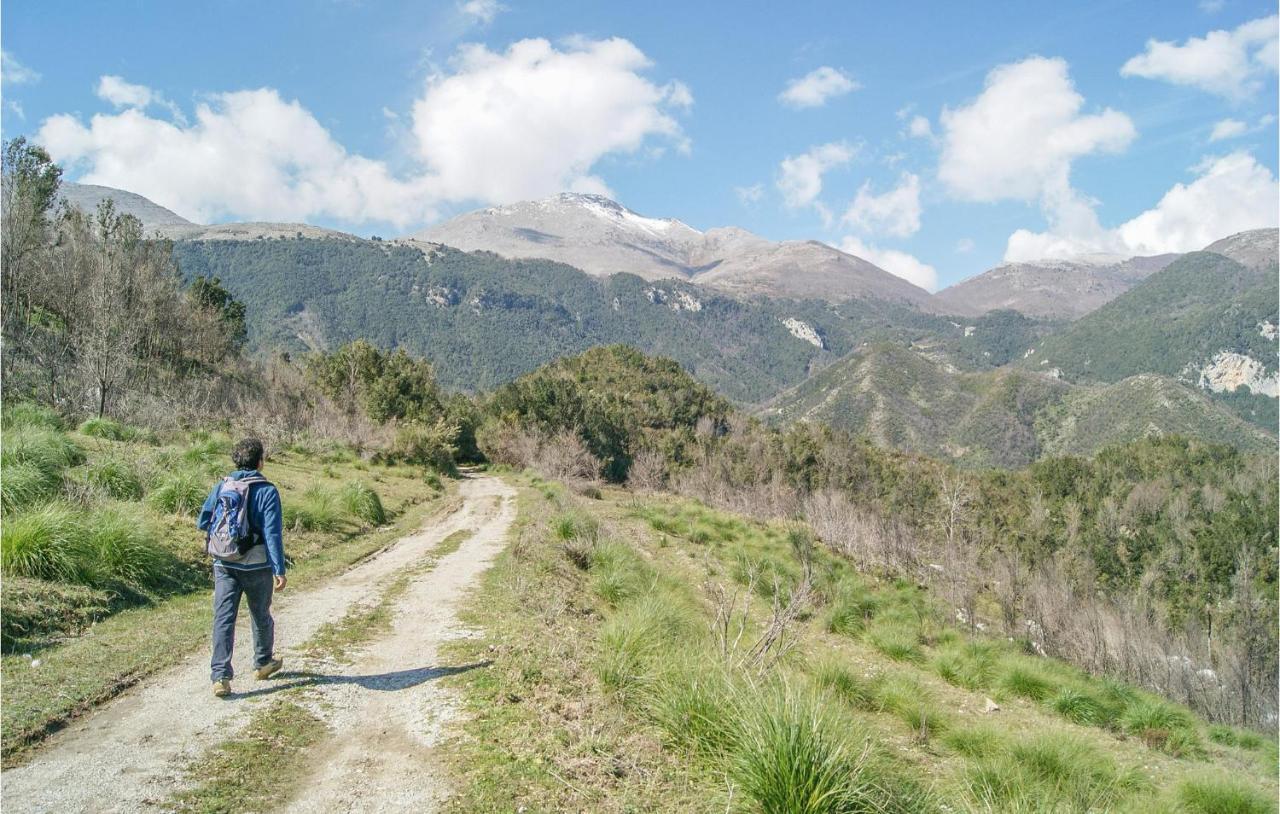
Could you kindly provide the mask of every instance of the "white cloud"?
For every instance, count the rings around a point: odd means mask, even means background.
[[[983,93],[967,105],[942,111],[943,147],[939,168],[939,177],[955,197],[976,201],[994,201],[1003,199],[1036,200],[1050,191],[1059,195],[1068,188],[1071,164],[1077,158],[1097,152],[1121,151],[1137,134],[1129,117],[1110,108],[1094,115],[1081,115],[1084,99],[1074,88],[1064,60],[1035,57],[998,67],[989,72]]]
[[[1181,45],[1169,41],[1149,40],[1143,53],[1128,60],[1121,68],[1122,76],[1136,76],[1190,86],[1234,100],[1244,99],[1260,91],[1266,78],[1277,73],[1277,63],[1280,16],[1273,15],[1244,23],[1233,30],[1214,30],[1202,37],[1190,37]]]
[[[776,184],[788,207],[797,208],[815,205],[821,192],[823,175],[828,171],[848,164],[856,154],[857,148],[849,143],[842,141],[816,146],[798,156],[787,156],[780,164],[778,178]]]
[[[763,198],[764,192],[764,186],[758,183],[750,186],[740,187],[735,187],[734,191],[740,203],[744,206],[751,206],[757,203]]]
[[[958,240],[954,249],[957,254],[966,254],[972,251],[975,247],[975,243],[971,238],[965,237]]]
[[[1277,226],[1280,221],[1280,185],[1267,167],[1258,163],[1249,153],[1239,151],[1202,163],[1200,176],[1188,184],[1177,184],[1166,193],[1155,207],[1122,225],[1119,232],[1127,250],[1140,254],[1189,251],[1199,249],[1218,239],[1244,230]]]
[[[930,292],[936,291],[938,287],[937,274],[935,269],[912,255],[898,250],[880,248],[867,244],[855,237],[850,236],[844,238],[838,248],[842,251],[863,258],[886,271]]]
[[[1047,258],[1073,258],[1096,253],[1126,256],[1197,250],[1220,238],[1249,229],[1273,227],[1280,223],[1280,187],[1269,169],[1245,152],[1238,151],[1227,155],[1208,159],[1197,168],[1200,175],[1188,184],[1175,184],[1154,207],[1114,229],[1103,229],[1094,219],[1091,225],[1059,224],[1042,234],[1020,229],[1009,238],[1004,260],[1011,262]]]
[[[0,51],[0,83],[12,85],[34,83],[42,77],[38,72],[24,65],[8,51]]]
[[[841,96],[858,89],[861,85],[840,70],[827,66],[823,66],[802,77],[790,81],[778,98],[782,103],[795,108],[821,107],[830,99]]]
[[[505,6],[495,0],[467,0],[458,4],[459,11],[463,14],[474,19],[480,23],[486,25],[492,22],[500,12],[506,10]]]
[[[870,181],[864,182],[843,218],[843,222],[857,229],[870,233],[879,233],[901,237],[910,236],[920,229],[921,206],[919,199],[920,186],[918,176],[911,173],[902,173],[897,187],[880,195],[872,194]]]
[[[591,170],[606,155],[637,152],[655,138],[686,144],[679,125],[665,110],[692,102],[688,90],[676,82],[660,87],[639,74],[650,63],[629,41],[596,41],[579,40],[558,51],[544,40],[522,40],[500,54],[475,45],[461,49],[450,74],[431,77],[412,113],[412,136],[422,168],[398,177],[386,163],[350,153],[299,102],[285,100],[272,88],[214,94],[196,108],[194,122],[167,121],[150,116],[138,105],[147,101],[136,85],[107,83],[106,94],[126,107],[118,113],[95,115],[86,123],[68,113],[46,118],[35,139],[81,180],[133,190],[196,220],[244,219],[299,220],[326,218],[348,223],[383,222],[400,227],[420,225],[436,217],[439,205],[449,202],[503,203],[567,190],[607,192],[607,184]]]
[[[100,76],[96,94],[101,98],[118,108],[127,107],[145,108],[159,98],[151,89],[143,85],[130,83],[119,76],[111,75]]]
[[[1207,14],[1215,14],[1223,9],[1225,5],[1225,0],[1200,0],[1198,6],[1201,11]]]
[[[602,157],[615,153],[635,153],[653,138],[667,140],[686,150],[687,141],[669,109],[688,107],[693,97],[681,82],[659,86],[640,74],[651,65],[647,57],[628,40],[617,38],[598,41],[575,39],[559,51],[543,38],[517,41],[504,52],[493,52],[478,44],[460,48],[451,75],[430,78],[424,95],[413,107],[413,128],[420,156],[430,171],[438,194],[446,199],[503,202],[543,196],[564,190],[607,192],[607,186],[591,169]]]
[[[1210,138],[1210,142],[1234,138],[1244,134],[1247,130],[1247,125],[1243,122],[1236,119],[1229,118],[1219,121],[1214,126]]]
[[[910,119],[907,133],[912,137],[917,138],[931,138],[933,134],[932,128],[929,119],[921,115],[916,115]]]

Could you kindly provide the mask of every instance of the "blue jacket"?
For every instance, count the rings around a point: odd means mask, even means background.
[[[248,512],[250,524],[256,535],[264,542],[265,560],[252,548],[246,562],[236,562],[215,561],[215,565],[238,570],[256,570],[270,568],[275,575],[285,575],[286,569],[282,538],[282,517],[280,497],[275,486],[269,483],[251,486]],[[197,522],[197,529],[208,532],[221,481],[213,487],[204,503]],[[257,470],[237,470],[229,474],[231,478],[262,477]]]

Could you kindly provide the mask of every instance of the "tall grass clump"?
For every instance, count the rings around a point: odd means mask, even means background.
[[[1238,729],[1223,725],[1214,725],[1209,727],[1208,734],[1210,740],[1217,744],[1236,747],[1249,750],[1257,750],[1262,748],[1264,744],[1264,739],[1260,734],[1246,730]]]
[[[1136,770],[1118,768],[1111,758],[1080,738],[1053,732],[1013,744],[1009,749],[975,761],[968,769],[964,779],[966,790],[981,809],[992,811],[1111,811],[1134,792],[1150,790],[1149,782]]]
[[[854,580],[842,580],[836,587],[830,602],[830,608],[826,621],[827,632],[848,635],[860,633],[874,616],[879,606],[879,601],[873,593]]]
[[[590,556],[590,571],[592,578],[592,587],[596,594],[612,607],[617,607],[627,600],[634,598],[649,590],[656,577],[653,567],[646,562],[629,546],[613,540],[598,540],[592,548]]]
[[[130,589],[154,587],[164,582],[172,557],[162,548],[155,526],[133,506],[119,504],[94,509],[89,530],[80,554],[86,583],[94,586]]]
[[[626,698],[634,691],[652,682],[661,667],[662,655],[669,658],[675,652],[677,644],[690,638],[698,628],[696,618],[684,602],[664,591],[654,591],[627,603],[601,627],[599,652],[596,662],[596,674],[604,686]]]
[[[653,681],[641,687],[639,693],[646,715],[663,729],[669,743],[715,758],[722,758],[729,753],[736,741],[736,706],[734,682],[724,664],[701,653],[682,650],[669,657],[664,657]]]
[[[891,619],[877,619],[866,631],[866,641],[885,655],[896,661],[919,662],[923,660],[924,654],[920,646],[919,626],[913,622]]]
[[[58,473],[85,460],[84,451],[62,432],[48,427],[23,426],[7,430],[4,435],[0,461],[7,464],[20,463],[29,463],[51,472]]]
[[[85,420],[79,427],[79,432],[84,435],[117,442],[134,440],[138,435],[136,430],[113,420],[105,418],[96,417]]]
[[[1140,739],[1149,746],[1177,757],[1197,757],[1204,754],[1204,747],[1195,718],[1185,709],[1158,698],[1143,695],[1136,698],[1121,712],[1117,722],[1121,731]]]
[[[56,430],[65,429],[65,425],[61,417],[50,408],[30,402],[6,403],[0,409],[0,425],[6,430],[15,429],[21,427],[38,427]]]
[[[340,492],[339,496],[343,509],[350,515],[369,525],[376,526],[384,524],[387,518],[385,510],[377,492],[360,481],[353,481],[345,485]]]
[[[950,684],[972,690],[986,689],[992,685],[997,674],[999,653],[998,647],[994,643],[974,641],[972,642],[959,642],[940,649],[933,662],[935,672]]]
[[[185,463],[209,469],[220,468],[228,459],[230,451],[230,445],[225,439],[217,438],[201,434],[195,436],[195,441],[182,451],[181,458]]]
[[[954,729],[944,734],[940,739],[944,744],[961,755],[972,758],[991,758],[1007,750],[1009,745],[1006,736],[995,728],[981,726],[976,726],[962,729]]]
[[[1065,687],[1046,701],[1047,705],[1056,712],[1076,724],[1088,726],[1107,726],[1111,721],[1112,713],[1100,699],[1091,693],[1075,687]]]
[[[1003,672],[997,683],[1002,690],[1012,695],[1039,702],[1045,700],[1058,691],[1059,687],[1056,681],[1037,665],[1024,658],[1008,659],[1003,666]]]
[[[932,694],[913,677],[905,673],[877,677],[873,687],[874,708],[880,711],[892,713],[906,723],[916,738],[924,742],[948,728],[949,720],[934,702]]]
[[[212,485],[208,479],[189,469],[180,469],[160,474],[153,482],[150,490],[146,497],[147,504],[156,511],[194,518],[198,513]]]
[[[875,686],[873,681],[856,674],[843,663],[833,658],[819,663],[813,670],[813,677],[816,685],[853,707],[860,710],[874,709],[875,703]]]
[[[1187,814],[1270,814],[1276,811],[1275,801],[1255,789],[1227,777],[1204,776],[1185,780],[1177,787],[1176,797],[1180,812]]]
[[[782,684],[755,690],[737,704],[740,711],[730,770],[745,794],[766,814],[861,812],[919,812],[932,810],[932,802],[914,784],[892,775],[874,753],[869,740],[853,720],[815,693]]]
[[[89,462],[84,469],[84,478],[87,483],[117,500],[140,500],[144,492],[143,483],[133,465],[125,460],[117,458],[107,458]]]
[[[283,506],[283,526],[296,531],[307,531],[326,532],[336,530],[342,522],[344,515],[337,496],[332,492],[316,484],[312,484],[297,497],[285,502]]]
[[[80,511],[64,503],[50,503],[27,511],[7,516],[0,532],[0,566],[6,576],[33,577],[52,581],[81,582],[85,575],[82,570],[82,553],[88,548],[89,530]]]
[[[62,478],[60,474],[30,462],[5,462],[0,468],[0,507],[6,516],[17,510],[54,497],[62,487]]]

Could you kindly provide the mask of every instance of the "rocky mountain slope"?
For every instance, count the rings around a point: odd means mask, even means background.
[[[1176,253],[1155,256],[1093,262],[1077,261],[1050,261],[1006,263],[944,289],[935,295],[934,306],[938,312],[972,316],[998,309],[1013,309],[1027,315],[1047,319],[1076,319],[1102,306],[1177,259]]]
[[[881,446],[905,449],[974,466],[1020,467],[1047,455],[1072,454],[1089,455],[1110,444],[1135,440],[1150,434],[1186,434],[1255,451],[1273,449],[1276,440],[1200,393],[1166,377],[1139,374],[1108,385],[1072,385],[1048,375],[1008,367],[993,371],[965,372],[914,349],[886,342],[863,346],[765,405],[759,413],[769,421],[783,424],[801,421],[825,423],[863,434]]]
[[[571,265],[597,277],[627,272],[648,280],[685,279],[740,296],[762,295],[793,298],[812,298],[835,302],[854,298],[886,300],[921,306],[931,302],[929,293],[864,260],[817,241],[791,241],[775,243],[737,228],[713,229],[703,233],[677,220],[648,218],[602,196],[565,193],[551,198],[474,211],[428,228],[410,239],[444,244],[467,251],[487,250],[508,258],[546,258]]]
[[[196,224],[140,195],[111,187],[65,182],[60,187],[61,196],[66,202],[87,212],[94,212],[102,201],[109,198],[114,201],[117,211],[134,216],[142,223],[145,235],[154,235],[173,240],[250,240],[296,238],[333,238],[351,240],[360,240],[356,236],[334,230],[298,223],[244,222],[209,225]]]

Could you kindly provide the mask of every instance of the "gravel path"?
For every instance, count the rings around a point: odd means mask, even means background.
[[[459,634],[455,607],[503,546],[515,513],[512,489],[495,478],[477,477],[461,483],[462,508],[306,594],[286,591],[276,598],[277,641],[287,645],[305,642],[324,622],[340,619],[353,604],[374,599],[389,577],[412,566],[448,535],[461,529],[475,532],[455,551],[415,578],[396,604],[391,631],[367,647],[353,666],[321,670],[321,677],[290,676],[290,668],[305,663],[299,655],[283,649],[286,666],[278,681],[254,682],[251,672],[251,640],[244,611],[237,637],[235,695],[229,700],[215,699],[209,691],[207,653],[202,651],[126,693],[54,736],[29,764],[3,772],[4,812],[129,812],[153,809],[183,784],[182,769],[204,749],[231,736],[279,691],[308,685],[306,699],[339,734],[316,751],[314,775],[292,806],[293,811],[430,811],[446,792],[430,770],[430,750],[454,712],[447,693],[431,680],[460,668],[434,664],[438,644]]]

